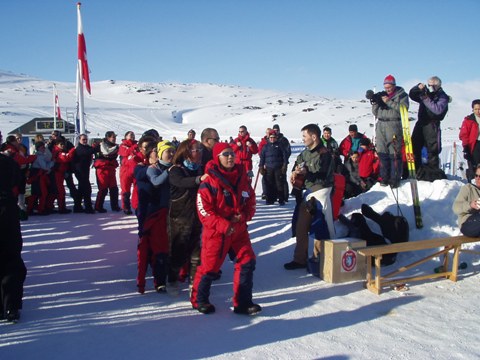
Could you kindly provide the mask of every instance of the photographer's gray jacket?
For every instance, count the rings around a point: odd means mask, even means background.
[[[400,105],[403,104],[408,108],[409,106],[409,100],[408,95],[402,87],[397,86],[394,94],[390,100],[385,104],[376,104],[378,103],[372,105],[372,111],[375,117],[380,121],[401,121],[400,112]]]

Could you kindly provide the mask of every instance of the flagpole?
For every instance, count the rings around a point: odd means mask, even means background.
[[[85,80],[85,86],[88,93],[91,94],[88,63],[87,60],[86,47],[81,15],[80,9],[81,3],[77,2],[77,23],[78,45],[77,75],[77,115],[75,127],[77,137],[78,139],[78,135],[86,133],[86,125],[84,108],[83,84]]]
[[[84,105],[83,83],[82,68],[81,62],[82,61],[78,60],[77,65],[77,78],[76,82],[77,102],[77,114],[76,135],[77,137],[81,134],[85,133]]]
[[[57,130],[57,120],[56,116],[57,112],[56,105],[56,92],[55,83],[53,83],[53,96],[54,114],[54,130]]]

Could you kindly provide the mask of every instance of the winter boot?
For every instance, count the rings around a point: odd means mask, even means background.
[[[109,189],[110,195],[110,200],[111,210],[116,212],[121,211],[120,207],[119,206],[119,191],[118,187],[113,187]]]
[[[81,196],[77,194],[75,198],[74,199],[74,205],[73,212],[76,213],[80,213],[84,212],[84,210],[82,206],[82,200]]]
[[[130,197],[132,193],[128,192],[123,192],[122,195],[122,206],[123,210],[126,215],[130,215],[132,214]]]
[[[87,194],[84,199],[84,205],[85,207],[84,212],[88,214],[92,214],[96,212],[95,211],[92,205],[91,197],[91,193],[88,197]]]
[[[100,189],[102,190],[98,190],[98,191],[95,203],[95,209],[97,212],[104,213],[107,211],[104,207],[104,201],[106,196],[108,192],[108,189]]]
[[[168,257],[169,259],[168,253],[160,253],[155,256],[154,260],[153,273],[154,278],[155,288],[158,292],[166,292],[166,281],[168,269]]]

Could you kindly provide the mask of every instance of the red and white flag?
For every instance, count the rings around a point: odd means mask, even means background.
[[[60,108],[58,95],[55,87],[55,110],[56,118],[58,119],[62,119],[61,114]]]
[[[82,134],[86,134],[86,122],[84,110],[83,84],[85,81],[85,87],[89,94],[91,94],[90,80],[89,75],[89,69],[87,61],[85,38],[83,33],[83,29],[80,8],[81,4],[80,1],[77,5],[77,19],[78,23],[77,27],[78,39],[78,48],[77,71],[76,85],[77,95],[77,111],[75,124],[76,144],[78,141],[78,136]]]
[[[87,59],[87,54],[85,38],[83,31],[83,27],[82,22],[80,8],[81,4],[80,1],[77,5],[78,38],[78,55],[79,65],[81,65],[81,70],[82,78],[85,82],[85,86],[88,93],[91,94],[90,80],[89,75],[89,71]]]

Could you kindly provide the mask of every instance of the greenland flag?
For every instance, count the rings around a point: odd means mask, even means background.
[[[78,55],[79,67],[81,71],[81,77],[85,82],[85,86],[88,93],[91,94],[91,89],[90,84],[88,63],[87,60],[87,56],[85,38],[83,33],[83,29],[80,10],[81,2],[77,3],[78,37]]]

